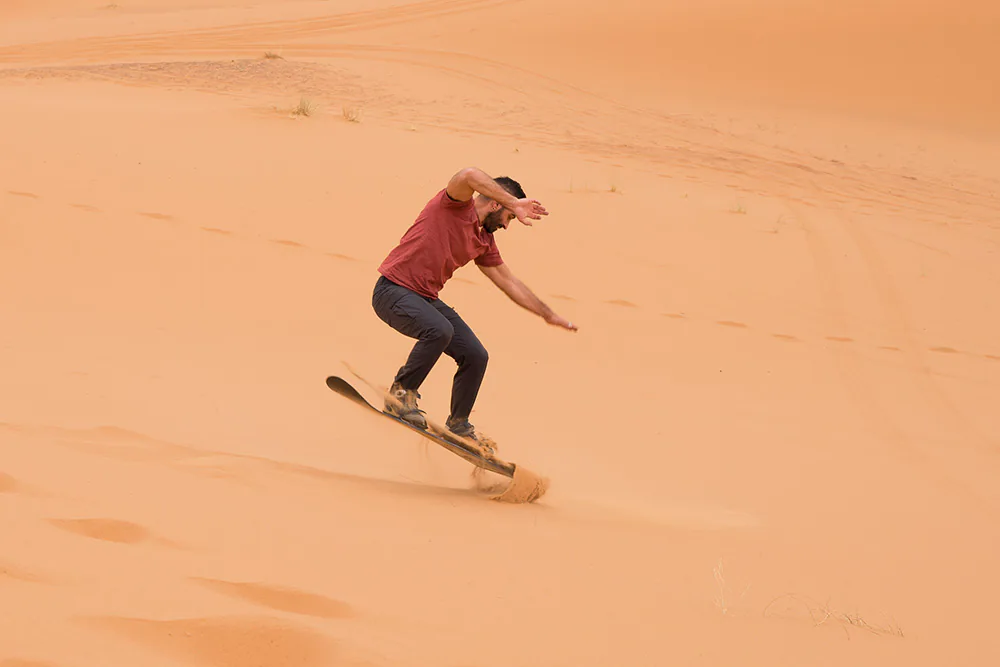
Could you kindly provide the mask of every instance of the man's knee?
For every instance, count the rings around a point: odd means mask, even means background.
[[[470,346],[465,355],[465,363],[474,368],[485,370],[489,359],[489,355],[485,347],[481,343]]]
[[[420,336],[421,340],[439,345],[442,350],[448,347],[454,335],[454,328],[452,324],[446,320],[442,320],[441,322],[437,322],[430,326],[428,326]]]

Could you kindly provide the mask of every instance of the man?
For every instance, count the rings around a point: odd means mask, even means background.
[[[489,355],[472,330],[454,310],[438,298],[439,292],[455,270],[471,261],[515,303],[543,318],[547,323],[574,331],[578,328],[555,313],[512,273],[501,257],[494,236],[495,231],[507,228],[513,218],[528,226],[549,212],[536,200],[527,198],[520,184],[508,177],[492,178],[478,168],[465,168],[455,174],[446,186],[432,198],[379,267],[380,276],[373,290],[372,305],[379,318],[398,332],[417,340],[404,364],[396,374],[390,392],[395,401],[386,398],[385,410],[424,430],[428,424],[417,404],[418,390],[443,352],[459,365],[453,379],[450,413],[445,425],[452,433],[462,437],[476,439],[475,429],[468,421],[486,370]]]

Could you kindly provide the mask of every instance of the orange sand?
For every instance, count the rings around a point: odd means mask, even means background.
[[[1000,9],[996,2],[731,0],[603,3],[592,0],[253,0],[17,0],[0,3],[0,660],[3,667],[435,665],[984,666],[1000,663],[995,621],[1000,584],[1000,309]],[[492,354],[473,422],[498,440],[503,457],[552,479],[548,493],[535,504],[496,504],[479,492],[467,463],[330,393],[323,378],[351,366],[386,385],[411,344],[378,321],[369,303],[376,267],[429,197],[469,164],[516,178],[551,211],[545,220],[499,233],[499,245],[514,272],[581,330],[569,335],[516,307],[471,266],[459,271],[442,295],[470,322]],[[429,416],[444,420],[453,365],[445,358],[420,391]],[[289,113],[304,98],[313,104],[309,117]]]

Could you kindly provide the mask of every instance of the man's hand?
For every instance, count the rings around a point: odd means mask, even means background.
[[[554,313],[552,313],[544,320],[549,324],[567,329],[573,331],[577,331],[578,327],[564,318]]]
[[[533,226],[531,220],[538,220],[543,216],[548,214],[547,210],[536,199],[517,199],[511,209],[519,221],[528,226]]]

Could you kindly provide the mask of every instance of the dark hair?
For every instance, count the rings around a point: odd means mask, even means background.
[[[515,180],[506,176],[500,176],[493,180],[513,196],[520,199],[526,198],[526,195],[520,184]]]

